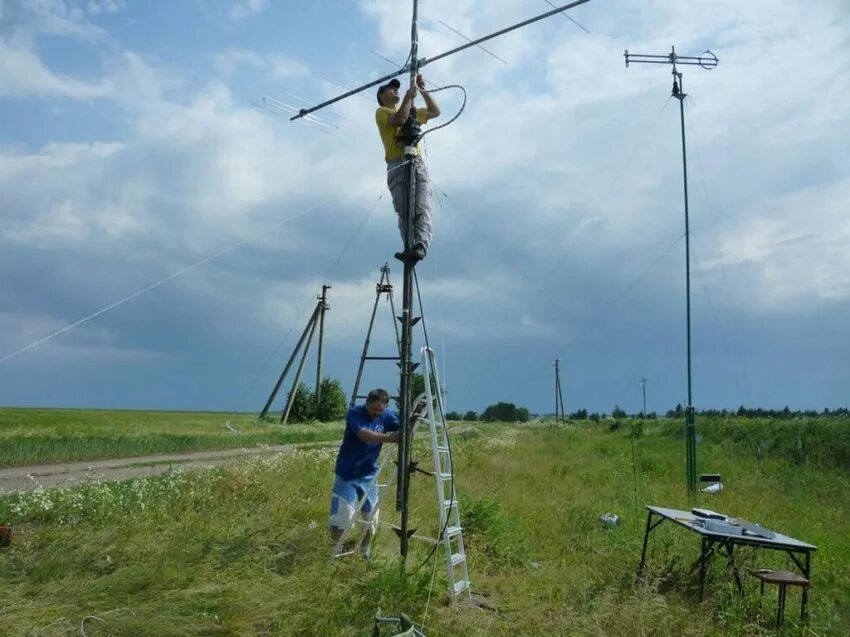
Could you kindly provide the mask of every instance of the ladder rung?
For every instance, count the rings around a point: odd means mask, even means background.
[[[461,534],[462,530],[461,526],[449,526],[446,530],[446,537],[450,538]]]
[[[446,473],[440,473],[440,478],[444,480],[450,480],[453,478],[453,474],[450,472]]]
[[[451,508],[456,507],[458,506],[458,502],[456,498],[452,498],[454,499],[450,499],[444,500],[443,504],[444,508]]]
[[[454,584],[454,594],[456,595],[468,588],[469,588],[470,584],[469,580],[460,580]]]
[[[442,446],[438,446],[437,449],[438,452],[440,452],[444,453],[449,452],[449,448],[447,447]]]
[[[358,396],[354,396],[355,400],[360,399],[364,399],[368,398],[368,395],[356,395]],[[398,400],[400,396],[392,395],[389,397],[394,400]]]
[[[456,566],[466,560],[465,554],[461,553],[456,553],[451,555],[450,561],[452,566]]]

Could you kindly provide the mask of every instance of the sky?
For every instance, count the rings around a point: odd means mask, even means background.
[[[850,401],[850,7],[844,0],[718,0],[707,4],[680,0],[590,0],[566,16],[553,17],[471,49],[424,67],[430,86],[463,85],[469,97],[459,118],[423,141],[433,183],[434,241],[418,270],[429,342],[437,353],[448,409],[464,411],[507,400],[541,413],[554,411],[554,358],[560,358],[566,410],[640,412],[644,377],[649,411],[663,411],[687,401],[685,251],[680,114],[668,65],[625,65],[623,52],[698,55],[709,48],[720,60],[715,70],[683,66],[690,208],[693,403],[697,409],[748,406],[801,409],[847,406]],[[0,0],[0,405],[25,406],[253,411],[261,409],[312,310],[323,281],[330,284],[322,370],[351,391],[383,263],[389,260],[399,306],[401,265],[391,259],[401,242],[386,185],[383,152],[374,122],[373,88],[317,113],[321,123],[300,123],[258,107],[266,97],[299,109],[391,72],[408,57],[412,4],[398,0]],[[433,56],[475,38],[551,9],[544,0],[419,0],[419,56]],[[372,354],[391,353],[392,318],[382,302],[372,341]],[[368,363],[363,385],[393,387],[398,383],[392,363]],[[434,93],[446,122],[462,108],[461,91],[451,88]],[[305,367],[305,381],[314,382],[314,353]],[[417,329],[415,356],[425,339]]]

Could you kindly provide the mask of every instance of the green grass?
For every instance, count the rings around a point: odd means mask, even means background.
[[[254,414],[123,411],[13,409],[0,409],[0,467],[45,463],[127,457],[164,453],[220,449],[299,442],[313,442],[339,439],[341,430],[341,423],[280,425],[267,423],[258,424]],[[227,422],[240,433],[233,433],[226,427]]]
[[[428,626],[428,636],[582,635],[727,637],[776,634],[769,625],[775,609],[775,589],[760,603],[754,578],[745,577],[746,595],[740,598],[720,559],[712,565],[705,601],[698,601],[687,572],[698,551],[697,536],[666,524],[658,528],[650,545],[646,579],[635,582],[645,519],[643,502],[685,508],[683,442],[650,427],[635,441],[638,505],[635,500],[630,439],[625,428],[618,431],[488,425],[453,437],[453,445],[474,591],[495,611],[446,604],[444,564],[415,570],[426,548],[414,542],[407,576],[401,575],[396,562],[397,540],[383,529],[379,535],[372,565],[357,558],[328,565],[325,525],[335,450],[319,449],[249,461],[238,465],[114,484],[11,496],[0,500],[0,518],[16,525],[13,545],[0,551],[0,635],[77,635],[83,618],[87,635],[369,635],[374,613],[407,613]],[[817,545],[810,602],[811,622],[802,634],[845,636],[850,625],[850,533],[846,532],[850,502],[850,479],[845,470],[770,456],[759,461],[750,450],[707,439],[698,446],[700,468],[721,472],[728,488],[718,499],[702,495],[696,503],[753,520]],[[433,532],[433,481],[417,475],[412,491],[412,523],[423,533]],[[779,553],[736,551],[742,567],[787,564]],[[794,624],[799,601],[796,591],[789,594],[786,635],[801,634]],[[604,531],[597,518],[609,510],[623,519],[619,529]],[[384,506],[384,519],[394,518],[393,506]],[[414,455],[427,459],[424,445]],[[433,572],[436,576],[430,602],[429,591]]]

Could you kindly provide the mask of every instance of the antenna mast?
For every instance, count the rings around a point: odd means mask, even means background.
[[[690,495],[695,494],[697,485],[696,472],[696,449],[694,408],[692,401],[691,315],[690,272],[690,245],[686,142],[685,135],[684,100],[687,95],[684,91],[682,73],[677,70],[678,65],[695,65],[711,71],[718,63],[718,57],[708,49],[698,57],[680,56],[675,52],[675,47],[671,47],[671,53],[664,55],[630,54],[627,49],[624,54],[626,67],[632,63],[671,64],[673,77],[672,94],[680,103],[680,112],[684,193],[686,268],[686,321],[687,343],[687,386],[688,402],[685,412],[686,464],[687,488]]]

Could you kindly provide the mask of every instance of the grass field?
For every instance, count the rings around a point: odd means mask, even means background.
[[[634,581],[645,520],[643,502],[685,508],[683,442],[674,435],[675,423],[647,423],[640,438],[631,439],[626,425],[616,430],[484,425],[454,437],[454,453],[474,592],[492,609],[446,604],[444,564],[414,569],[425,556],[425,547],[414,543],[407,575],[401,576],[396,560],[397,540],[384,530],[379,535],[372,564],[355,557],[328,565],[325,525],[334,449],[317,449],[250,461],[237,466],[174,474],[119,484],[92,485],[68,491],[37,492],[0,499],[0,518],[16,525],[13,545],[0,551],[0,635],[79,635],[81,621],[87,635],[370,635],[373,614],[405,612],[426,625],[428,637],[490,635],[742,636],[776,634],[769,625],[775,609],[775,588],[761,603],[754,579],[745,576],[746,594],[740,597],[721,559],[713,563],[705,601],[698,601],[688,571],[699,550],[696,537],[683,529],[659,527],[650,546],[646,579]],[[707,427],[708,433],[698,448],[700,469],[722,472],[728,489],[718,497],[702,496],[695,503],[747,518],[819,546],[814,558],[810,625],[801,631],[794,625],[800,597],[789,593],[787,634],[846,636],[850,625],[850,538],[850,480],[846,468],[759,451]],[[417,476],[412,495],[412,519],[419,532],[433,532],[433,482]],[[788,565],[778,553],[735,552],[742,567]],[[604,531],[598,517],[611,510],[624,521],[618,529]],[[630,443],[635,443],[637,498]],[[384,506],[384,520],[395,516],[391,506]]]
[[[0,409],[0,467],[57,462],[140,456],[152,454],[255,446],[260,445],[333,440],[340,437],[340,423],[297,425],[257,424],[256,414],[74,410]],[[228,428],[227,423],[240,433],[235,433]]]

